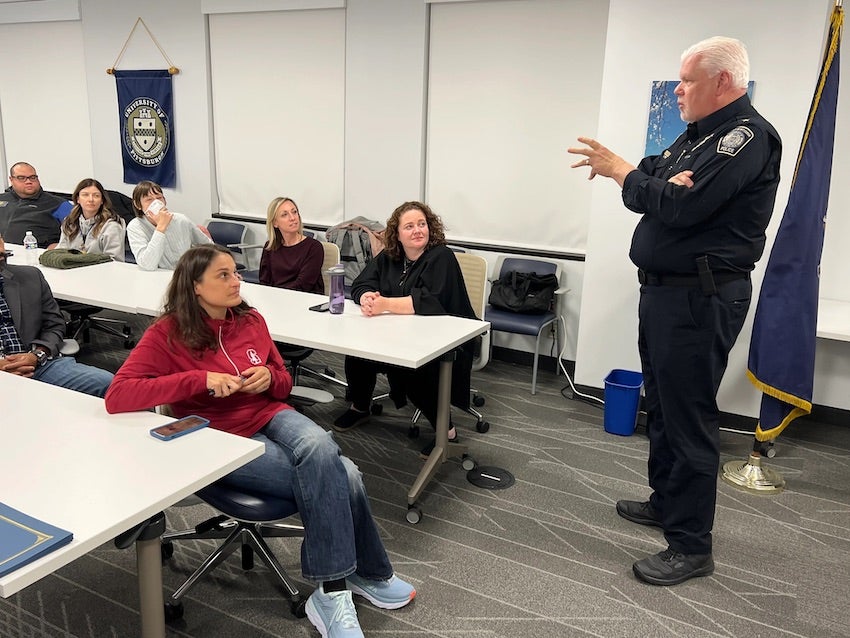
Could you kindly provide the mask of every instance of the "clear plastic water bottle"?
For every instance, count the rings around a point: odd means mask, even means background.
[[[38,254],[37,256],[38,243],[37,238],[33,235],[32,231],[26,231],[25,237],[23,239],[23,245],[25,249],[26,263],[30,265],[34,265],[38,263]]]
[[[342,264],[338,264],[328,270],[330,282],[329,299],[329,311],[333,314],[342,314],[344,311],[345,297],[344,282],[345,272]]]

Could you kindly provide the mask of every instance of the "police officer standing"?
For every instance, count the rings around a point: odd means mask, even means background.
[[[752,289],[749,274],[765,248],[765,231],[771,216],[779,180],[781,141],[775,129],[753,108],[746,94],[750,65],[744,44],[732,38],[713,37],[691,46],[681,55],[680,82],[675,90],[682,119],[688,127],[661,155],[645,157],[636,168],[591,138],[577,138],[585,147],[569,148],[570,153],[587,156],[571,167],[590,166],[590,180],[597,175],[614,179],[621,187],[624,206],[642,216],[632,238],[630,258],[640,271],[639,348],[645,388],[649,442],[648,480],[653,492],[647,502],[620,500],[616,507],[619,515],[634,523],[662,527],[669,549],[635,562],[632,569],[638,578],[654,585],[670,585],[713,573],[712,538],[719,459],[719,413],[716,396],[732,347],[742,327],[749,306]]]

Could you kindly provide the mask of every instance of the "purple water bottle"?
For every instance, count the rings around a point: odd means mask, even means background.
[[[329,311],[333,314],[340,314],[344,313],[345,297],[344,281],[345,275],[344,268],[342,264],[338,264],[328,270],[330,282],[329,299]]]

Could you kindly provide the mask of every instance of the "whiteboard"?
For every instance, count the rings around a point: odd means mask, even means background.
[[[598,122],[608,3],[594,0],[503,0],[483,2],[431,4],[426,163],[426,198],[433,209],[441,215],[453,239],[583,253],[586,246],[591,193],[585,182],[586,175],[570,170],[571,157],[565,152],[580,134],[594,135]]]
[[[267,204],[277,196],[288,196],[296,200],[305,221],[332,225],[342,220],[343,195],[345,54],[345,9],[217,14],[209,16],[209,39],[215,166],[220,212],[265,219]]]
[[[42,186],[46,190],[72,192],[81,179],[93,176],[92,149],[87,82],[84,63],[82,30],[80,21],[47,21],[24,24],[0,24],[0,58],[5,62],[4,79],[0,86],[0,110],[5,176],[12,164],[22,161],[32,164],[38,172]]]

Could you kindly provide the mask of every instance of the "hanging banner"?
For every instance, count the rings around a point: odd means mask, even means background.
[[[172,78],[168,70],[143,70],[123,71],[115,70],[119,115],[119,121],[124,172],[123,182],[133,185],[143,180],[150,180],[164,187],[176,187],[176,158],[174,146]]]

